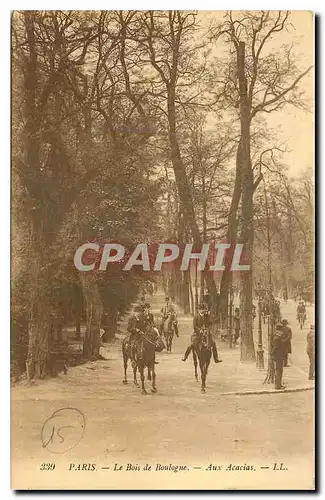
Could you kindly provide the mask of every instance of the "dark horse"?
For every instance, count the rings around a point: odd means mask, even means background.
[[[152,392],[157,392],[156,386],[155,359],[155,352],[158,351],[158,352],[162,351],[165,347],[158,330],[155,326],[149,325],[147,329],[132,346],[129,340],[129,336],[125,338],[122,343],[122,350],[124,366],[124,378],[123,383],[127,384],[127,364],[129,359],[131,360],[133,369],[134,380],[134,384],[139,387],[136,374],[137,370],[139,371],[141,379],[142,389],[142,394],[147,394],[144,384],[144,370],[146,366],[148,369],[148,379],[152,381]]]
[[[165,321],[163,322],[161,330],[166,342],[166,351],[171,353],[172,344],[175,331],[175,327],[174,325],[175,319],[176,319],[174,314],[169,314]]]
[[[193,358],[195,373],[195,377],[198,381],[197,364],[197,358],[199,361],[201,376],[201,392],[205,394],[206,384],[206,380],[208,369],[210,363],[212,352],[212,347],[209,336],[209,333],[207,329],[204,328],[200,330],[198,338],[193,346]]]

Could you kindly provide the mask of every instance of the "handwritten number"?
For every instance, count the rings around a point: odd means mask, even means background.
[[[44,442],[42,446],[45,448],[47,447],[49,443],[53,441],[54,431],[55,428],[53,424],[52,429],[52,433],[49,439],[45,444]]]

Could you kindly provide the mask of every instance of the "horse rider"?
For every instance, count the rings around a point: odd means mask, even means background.
[[[133,313],[130,317],[128,322],[127,331],[130,333],[129,340],[131,347],[131,351],[133,355],[134,347],[135,343],[140,339],[144,332],[146,327],[146,320],[144,314],[143,309],[139,304],[134,307]]]
[[[208,336],[209,342],[212,348],[213,356],[215,363],[221,362],[223,360],[219,360],[218,355],[216,344],[212,336],[211,330],[212,324],[211,316],[210,316],[207,305],[205,303],[201,303],[198,309],[198,313],[194,316],[193,321],[193,329],[194,331],[191,337],[191,344],[187,348],[184,357],[182,361],[186,361],[191,351],[195,346],[195,345],[200,339],[200,333],[202,328],[206,328],[208,331]]]
[[[149,302],[147,302],[144,304],[144,308],[143,312],[147,327],[149,325],[154,325],[154,317],[150,310],[150,306],[151,307]]]
[[[178,328],[177,317],[176,312],[173,306],[170,302],[169,296],[165,296],[165,305],[161,309],[162,316],[159,329],[161,334],[163,332],[163,328],[164,324],[168,318],[171,318],[171,320],[174,326],[174,330],[177,337],[179,337]]]
[[[297,308],[297,319],[299,322],[299,316],[302,315],[303,315],[305,321],[306,319],[306,308],[305,304],[303,300],[301,300],[298,305]]]
[[[150,306],[151,307],[149,302],[146,302],[142,308],[142,313],[141,318],[144,323],[144,332],[148,327],[149,326],[155,326],[154,317],[150,310]],[[159,362],[155,360],[155,364],[159,364]]]
[[[281,323],[282,323],[282,331],[284,336],[284,340],[282,341],[286,342],[287,346],[287,351],[286,355],[284,359],[284,367],[288,367],[288,356],[289,352],[291,355],[292,351],[291,341],[292,337],[292,331],[291,329],[288,325],[288,321],[284,318]]]

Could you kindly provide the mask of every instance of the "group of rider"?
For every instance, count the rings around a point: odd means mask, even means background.
[[[212,328],[213,324],[209,309],[207,304],[203,302],[199,305],[198,310],[193,319],[193,333],[191,337],[191,343],[187,348],[182,361],[186,361],[191,352],[197,345],[200,340],[203,331],[205,331],[208,345],[211,347],[214,361],[217,363],[223,361],[218,358],[218,353],[215,341],[212,335]],[[140,304],[135,306],[133,313],[129,320],[127,330],[130,335],[129,339],[132,347],[142,337],[150,326],[155,326],[154,317],[150,310],[150,303],[145,300],[144,294],[140,300]],[[278,323],[276,329],[277,333],[275,337],[274,356],[283,357],[282,361],[276,364],[276,384],[277,388],[282,388],[281,380],[282,374],[280,366],[288,366],[288,353],[291,353],[291,341],[292,335],[291,330],[288,326],[287,320]],[[179,338],[177,316],[175,309],[168,296],[165,296],[165,304],[161,309],[161,318],[159,324],[159,332],[162,336],[166,322],[173,328],[175,335]],[[233,319],[235,335],[234,340],[236,343],[240,336],[240,310],[236,306]],[[306,320],[306,308],[304,301],[300,301],[297,308],[297,319],[302,314]],[[281,331],[282,336],[281,343],[278,337]],[[282,346],[278,349],[278,344]],[[273,305],[277,305],[275,301]]]
[[[221,362],[218,356],[217,347],[212,335],[212,321],[207,304],[201,303],[196,314],[193,319],[193,333],[191,337],[191,342],[186,350],[183,361],[185,361],[200,339],[201,332],[204,328],[207,334],[207,344],[211,347],[214,361],[217,363]],[[133,312],[129,319],[127,330],[130,335],[129,340],[132,347],[141,338],[150,326],[155,326],[154,317],[150,310],[150,304],[145,301],[145,297],[142,296],[139,304],[134,307]],[[178,329],[177,314],[168,296],[165,296],[165,304],[161,310],[161,317],[159,325],[159,332],[162,334],[166,322],[170,323],[176,336],[179,337]]]

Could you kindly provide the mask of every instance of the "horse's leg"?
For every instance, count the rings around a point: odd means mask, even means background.
[[[192,353],[194,366],[195,374],[195,378],[198,382],[198,377],[197,366],[198,362],[197,364],[197,356],[194,349],[192,347]]]
[[[166,342],[166,351],[169,352],[170,352],[170,341],[168,329],[165,336]]]
[[[170,335],[170,352],[172,352],[172,348],[174,336],[174,334],[173,330],[171,330]]]
[[[147,377],[149,381],[152,379],[151,370],[152,369],[148,367]]]
[[[206,358],[204,369],[205,367],[204,374],[204,389],[206,389],[206,381],[209,367],[211,358],[211,353],[210,351],[207,355],[207,360]]]
[[[201,375],[201,392],[204,393],[205,393],[205,369],[203,360],[201,358],[202,354],[201,352],[201,356],[199,358],[199,363]]]
[[[153,361],[151,370],[152,372],[152,387],[151,391],[154,393],[158,392],[157,391],[156,384],[156,377],[155,368],[154,359]]]
[[[128,355],[123,349],[123,355],[124,371],[124,377],[123,384],[127,384],[127,365],[128,359]]]
[[[144,366],[141,364],[139,367],[140,376],[141,378],[142,394],[147,394],[144,383]]]
[[[168,352],[168,339],[164,331],[164,337],[166,348],[166,352]]]
[[[202,392],[205,392],[206,388],[206,381],[208,366],[206,362],[203,363],[202,380]]]
[[[135,363],[133,367],[134,384],[135,385],[138,387],[139,387],[139,384],[138,383],[136,374],[137,370],[137,366]]]

